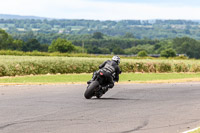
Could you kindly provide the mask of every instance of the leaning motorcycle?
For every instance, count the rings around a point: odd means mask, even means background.
[[[84,94],[84,95],[86,99],[90,99],[94,96],[97,96],[95,97],[100,98],[104,93],[102,89],[102,87],[106,87],[104,86],[108,85],[107,79],[105,75],[104,77],[104,73],[100,71],[100,72],[97,73],[97,75],[96,79],[89,84],[88,85],[86,90]]]

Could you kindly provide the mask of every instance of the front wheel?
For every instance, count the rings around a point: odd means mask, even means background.
[[[84,94],[85,98],[88,99],[92,98],[93,95],[94,97],[94,90],[99,86],[99,82],[97,81],[92,81],[94,82],[90,83],[86,90]]]

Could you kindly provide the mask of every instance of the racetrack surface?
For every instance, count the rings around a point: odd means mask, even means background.
[[[200,126],[200,83],[196,82],[191,83],[161,84],[118,84],[100,99],[92,99],[88,100],[83,97],[86,85],[26,85],[4,86],[0,86],[0,133],[133,133],[179,133]]]

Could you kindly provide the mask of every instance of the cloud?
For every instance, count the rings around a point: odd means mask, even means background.
[[[139,3],[127,2],[112,2],[89,0],[32,0],[7,0],[1,2],[0,9],[0,13],[10,14],[29,15],[40,16],[54,18],[78,19],[86,19],[109,20],[132,19],[200,19],[198,13],[200,12],[200,8],[197,6],[192,6],[182,5],[182,6],[162,4]]]

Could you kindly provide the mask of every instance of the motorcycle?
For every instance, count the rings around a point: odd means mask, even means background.
[[[84,94],[84,95],[86,99],[90,99],[94,96],[98,97],[96,98],[101,98],[101,96],[105,93],[102,89],[102,87],[106,87],[104,86],[108,85],[106,76],[104,76],[104,73],[100,71],[100,72],[97,73],[97,75],[96,79],[89,84],[88,85],[86,90]]]

